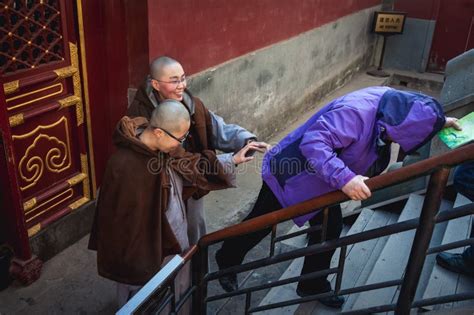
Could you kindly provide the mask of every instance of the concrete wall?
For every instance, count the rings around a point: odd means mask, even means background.
[[[329,92],[344,84],[354,72],[366,67],[372,59],[375,41],[375,36],[369,32],[374,10],[381,8],[376,6],[344,17],[290,39],[253,52],[193,75],[188,85],[191,91],[203,100],[206,106],[225,118],[227,122],[237,123],[256,133],[263,140],[296,118],[303,112],[311,108],[316,101]]]
[[[409,0],[394,0],[394,10],[408,13],[405,26],[404,33],[400,35],[395,35],[387,38],[386,50],[385,54],[383,67],[404,70],[409,70],[423,72],[426,70],[435,29],[436,17],[439,5],[439,0],[419,0],[415,1]]]
[[[394,35],[387,38],[386,49],[383,67],[404,70],[413,70],[421,72],[425,72],[427,65],[434,32],[436,23],[434,20],[429,20],[414,18],[406,18],[404,33],[400,35]]]
[[[445,106],[462,100],[470,96],[474,96],[474,49],[472,49],[450,60],[447,64],[445,76],[445,82],[441,94],[441,101]]]

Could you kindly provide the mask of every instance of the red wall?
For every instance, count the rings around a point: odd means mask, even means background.
[[[272,44],[292,37],[354,12],[380,4],[380,0],[266,0],[148,0],[149,46],[149,55],[150,61],[160,55],[169,55],[179,60],[184,66],[188,74],[195,73],[223,62]]]
[[[116,123],[125,113],[127,106],[127,88],[132,87],[137,88],[143,81],[148,71],[148,62],[160,55],[169,55],[181,61],[189,75],[258,49],[292,37],[354,12],[380,4],[382,0],[185,0],[146,0],[92,1],[82,0],[88,75],[88,85],[91,115],[96,176],[98,187],[108,158],[113,151],[112,136]]]
[[[124,0],[124,6],[126,22],[126,27],[120,32],[123,33],[126,31],[127,37],[128,67],[129,87],[138,88],[149,71],[148,44],[148,32],[147,13],[148,9],[147,4],[147,0]]]
[[[99,186],[108,159],[114,148],[112,142],[112,134],[117,122],[124,114],[127,107],[127,90],[129,86],[127,45],[126,37],[125,8],[121,2],[104,1],[99,2],[93,1],[83,1],[83,15],[88,76],[88,90],[89,94],[93,140],[94,156],[97,186]]]
[[[407,16],[413,18],[423,19],[430,20],[436,20],[439,10],[440,0],[395,0],[395,10],[400,11],[407,12]]]

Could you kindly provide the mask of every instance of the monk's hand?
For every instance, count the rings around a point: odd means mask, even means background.
[[[363,182],[369,178],[364,176],[358,175],[357,175],[354,177],[347,183],[342,187],[342,191],[349,197],[353,200],[364,200],[370,197],[371,196],[371,192],[367,185]]]
[[[462,129],[462,128],[459,123],[457,118],[451,117],[446,117],[446,121],[444,127],[445,128],[451,127],[455,129],[456,130],[461,131]]]
[[[245,146],[233,156],[233,160],[234,164],[239,165],[239,164],[248,162],[254,159],[253,153],[257,152],[261,152],[262,153],[266,152],[269,147],[269,145],[263,142],[255,142],[255,141],[249,143]]]

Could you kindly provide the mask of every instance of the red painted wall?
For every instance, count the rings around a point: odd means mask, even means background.
[[[430,20],[436,20],[438,15],[440,0],[395,0],[395,10],[400,11],[407,12],[407,17],[414,18]]]
[[[133,0],[111,1],[90,1],[82,0],[88,75],[88,84],[91,114],[96,177],[99,186],[107,160],[113,151],[112,136],[116,123],[125,113],[127,106],[127,91],[129,87],[137,88],[143,81],[148,71],[148,63],[157,56],[166,54],[174,57],[182,62],[189,75],[272,44],[292,37],[357,11],[380,4],[382,0],[183,0]]]
[[[474,0],[441,0],[438,17],[437,18],[435,31],[431,48],[428,68],[432,71],[444,71],[446,63],[451,59],[474,47]]]
[[[443,72],[445,68],[447,61],[468,50],[474,48],[474,33],[472,30],[474,26],[472,18],[474,14],[474,0],[395,0],[395,10],[407,12],[408,17],[413,18],[436,21],[436,25],[431,47],[428,66],[428,71]]]
[[[99,186],[108,159],[114,149],[112,141],[112,135],[117,122],[125,113],[127,106],[127,90],[129,86],[128,62],[126,34],[125,7],[122,2],[100,1],[83,1],[83,15],[88,76],[88,87],[90,105],[96,178],[97,184]]]
[[[147,4],[147,0],[125,0],[124,4],[126,24],[125,30],[127,37],[128,65],[129,87],[138,88],[141,83],[143,83],[144,77],[149,73],[148,46],[148,30],[147,13],[148,9]]]
[[[357,11],[381,4],[380,0],[253,0],[148,0],[149,46],[149,56],[150,60],[160,55],[169,55],[179,60],[184,66],[188,74],[195,73],[223,62],[272,44],[292,37]]]

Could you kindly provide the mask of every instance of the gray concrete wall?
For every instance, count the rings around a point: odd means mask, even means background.
[[[441,94],[441,101],[445,106],[449,104],[463,99],[474,94],[474,49],[472,49],[448,61],[445,74],[445,82]]]
[[[342,18],[293,38],[240,57],[192,76],[187,87],[195,94],[202,99],[207,107],[222,116],[229,123],[237,123],[257,134],[263,141],[296,119],[305,111],[313,107],[319,99],[348,81],[355,72],[366,67],[371,60],[374,50],[375,36],[369,32],[374,10],[381,8],[376,6]]]
[[[400,35],[394,35],[387,38],[386,48],[383,67],[402,70],[412,70],[422,72],[426,70],[428,60],[435,27],[435,20],[428,20],[412,18],[407,18],[405,24],[404,33]]]

